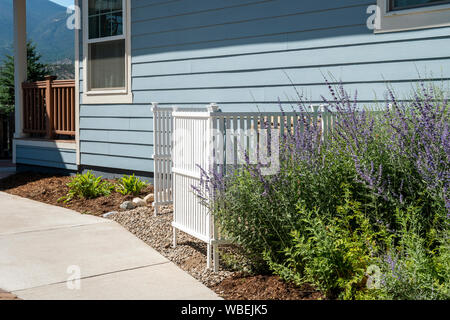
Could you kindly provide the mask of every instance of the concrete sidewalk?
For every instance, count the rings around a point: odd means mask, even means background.
[[[82,299],[86,300],[113,299],[173,299],[177,300],[196,299],[206,300],[219,299],[216,294],[116,223],[112,221],[87,215],[82,215],[70,210],[41,203],[0,192],[0,289],[8,291],[23,299]],[[76,289],[77,281],[69,281],[75,276],[79,270],[81,274],[80,288]]]

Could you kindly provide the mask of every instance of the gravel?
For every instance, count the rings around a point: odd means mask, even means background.
[[[108,218],[117,222],[177,265],[207,286],[212,287],[233,276],[238,273],[233,271],[221,269],[218,273],[206,269],[206,243],[203,242],[178,230],[178,244],[176,248],[172,248],[173,236],[173,230],[171,224],[173,219],[172,208],[168,207],[163,208],[162,212],[171,212],[154,217],[153,208],[147,207],[141,207],[133,210],[121,212],[108,216]]]

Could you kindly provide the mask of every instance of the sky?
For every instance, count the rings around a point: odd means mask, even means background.
[[[49,0],[53,2],[61,5],[67,7],[74,4],[74,0]]]

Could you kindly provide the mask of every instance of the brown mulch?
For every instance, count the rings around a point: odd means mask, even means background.
[[[12,294],[1,289],[0,290],[0,301],[3,300],[3,301],[8,300],[21,300],[18,297]]]
[[[300,288],[282,281],[278,276],[261,275],[251,276],[236,275],[236,276],[226,279],[214,287],[212,289],[218,293],[224,298],[228,300],[313,300],[324,299],[323,295],[307,285]]]
[[[114,192],[108,197],[101,197],[94,199],[74,199],[67,203],[57,200],[66,195],[69,190],[67,186],[71,179],[69,176],[58,176],[46,174],[25,172],[16,174],[0,180],[0,191],[45,203],[66,208],[71,209],[84,214],[89,214],[98,216],[113,211],[120,211],[119,206],[125,201],[133,200],[134,196],[124,196],[120,193]],[[140,196],[145,196],[153,191],[153,187],[149,186]]]
[[[75,199],[66,203],[57,200],[67,194],[68,190],[67,184],[72,177],[25,172],[13,175],[0,181],[0,191],[41,202],[71,209],[80,212],[99,216],[105,213],[116,211],[121,213],[110,217],[165,256],[227,300],[309,300],[324,299],[324,296],[307,285],[300,288],[282,281],[279,277],[264,275],[246,276],[230,270],[223,270],[216,274],[205,269],[206,259],[205,255],[206,249],[204,243],[180,232],[179,239],[179,245],[176,250],[171,248],[171,224],[172,218],[171,214],[155,217],[151,207],[138,208],[132,211],[120,212],[119,207],[124,201],[131,200],[133,196],[124,196],[115,192],[108,197],[103,197],[95,199]],[[13,295],[0,291],[0,300],[4,298],[14,299]],[[153,192],[153,187],[148,187],[141,197]]]

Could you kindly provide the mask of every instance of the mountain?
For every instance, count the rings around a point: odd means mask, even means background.
[[[73,61],[74,55],[74,32],[66,27],[66,20],[68,16],[66,12],[66,8],[47,0],[27,0],[27,27],[28,39],[31,39],[37,46],[38,51],[42,56],[42,60],[49,63],[69,59]],[[0,60],[3,60],[4,54],[13,54],[13,0],[0,0]]]

